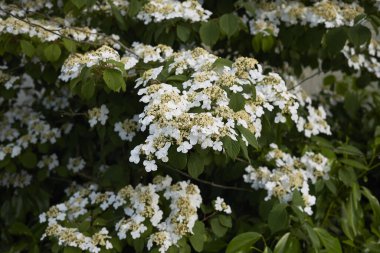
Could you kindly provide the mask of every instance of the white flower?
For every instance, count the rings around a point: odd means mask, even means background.
[[[89,117],[89,123],[91,127],[94,127],[99,121],[101,125],[105,125],[106,121],[108,118],[109,111],[107,107],[103,104],[100,108],[96,107],[88,111]]]
[[[214,209],[217,211],[226,212],[224,213],[231,214],[232,212],[231,207],[224,202],[224,199],[218,196],[215,201],[214,205]]]
[[[144,166],[146,171],[148,172],[155,171],[157,170],[157,166],[155,160],[145,160],[143,163]]]
[[[67,166],[68,170],[73,171],[75,173],[79,172],[80,171],[84,168],[86,164],[84,160],[80,157],[75,157],[77,158],[69,158],[69,160]]]

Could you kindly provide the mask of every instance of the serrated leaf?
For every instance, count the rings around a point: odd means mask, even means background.
[[[20,42],[21,48],[23,52],[24,53],[28,56],[31,57],[33,56],[35,52],[35,48],[34,48],[33,44],[28,41],[24,40],[21,40]]]
[[[261,40],[261,47],[263,51],[264,52],[268,52],[272,49],[275,44],[275,40],[273,36],[263,36]]]
[[[235,112],[239,111],[243,109],[245,104],[245,100],[241,93],[232,93],[230,96],[230,98],[229,107],[235,111]]]
[[[196,221],[193,228],[193,235],[189,237],[189,239],[190,243],[196,252],[201,252],[203,251],[204,243],[205,225],[200,221]]]
[[[37,163],[37,156],[32,152],[25,152],[19,156],[19,159],[21,163],[25,168],[29,168],[30,169],[35,167]]]
[[[233,238],[229,243],[226,250],[226,253],[235,253],[240,251],[241,250],[246,249],[250,247],[256,243],[261,237],[261,234],[254,232],[248,232],[237,235]]]
[[[231,158],[235,160],[237,157],[240,151],[240,145],[238,141],[235,141],[230,138],[230,137],[227,136],[223,138],[223,146],[225,150],[227,155]]]
[[[314,228],[313,230],[316,232],[322,243],[322,244],[325,248],[327,253],[342,253],[341,245],[340,244],[339,240],[324,229],[322,228]]]
[[[53,62],[57,61],[60,57],[61,53],[61,50],[59,46],[55,44],[50,44],[44,48],[44,54],[47,60]]]
[[[232,227],[232,220],[231,216],[226,215],[222,215],[222,214],[218,216],[220,223],[224,226],[230,228]]]
[[[79,9],[83,7],[86,3],[88,1],[84,0],[71,0],[72,3]]]
[[[119,70],[113,69],[106,69],[103,73],[103,79],[105,82],[108,88],[109,88],[114,91],[118,92],[121,90],[125,91],[126,89],[126,85],[121,72]]]
[[[289,223],[289,218],[288,214],[286,210],[287,205],[285,204],[278,204],[274,206],[274,207],[270,212],[268,218],[268,225],[272,232],[273,233],[275,233],[279,231],[288,227]]]
[[[325,36],[325,40],[327,49],[330,54],[333,55],[334,55],[340,52],[343,48],[346,42],[347,37],[346,33],[342,27],[339,28],[329,29]]]
[[[72,40],[64,38],[62,40],[64,46],[68,51],[72,53],[75,52],[76,52],[76,43]]]
[[[189,38],[191,33],[191,31],[189,27],[185,25],[177,25],[176,30],[177,36],[182,42],[186,42]]]
[[[234,34],[239,30],[239,21],[240,21],[238,17],[232,13],[228,13],[230,14],[225,14],[219,18],[219,24],[221,31],[229,37],[230,37]]]
[[[353,43],[355,47],[359,47],[361,45],[370,41],[371,37],[371,31],[366,27],[362,25],[355,25],[355,26],[348,28],[348,35],[350,42],[352,42]]]
[[[175,147],[172,148],[170,148],[168,154],[169,160],[169,164],[174,167],[182,170],[182,169],[186,168],[187,162],[187,154],[181,152],[177,152]]]
[[[228,229],[220,223],[219,219],[216,217],[215,217],[210,220],[211,228],[213,232],[216,236],[220,237],[224,236]]]
[[[363,170],[369,170],[368,166],[367,166],[364,164],[356,160],[350,159],[340,159],[340,161],[344,164],[351,166],[351,167]]]
[[[252,132],[251,132],[247,129],[241,126],[237,126],[238,129],[242,135],[243,135],[250,145],[257,149],[259,149],[259,145],[256,138]]]
[[[200,37],[202,42],[207,45],[212,47],[218,40],[220,35],[218,23],[211,21],[208,22],[206,22],[202,23],[202,24],[199,31]]]
[[[204,162],[200,155],[196,153],[191,153],[189,156],[187,165],[189,174],[193,177],[196,178],[203,172],[204,168]]]

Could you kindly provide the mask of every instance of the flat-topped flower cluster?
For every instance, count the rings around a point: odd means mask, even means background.
[[[343,55],[347,58],[349,66],[356,70],[366,70],[374,74],[378,78],[380,78],[380,43],[376,40],[372,39],[368,45],[362,45],[358,50],[353,47],[348,46],[350,45],[345,45],[342,51]]]
[[[137,18],[147,24],[152,22],[157,23],[161,22],[165,20],[176,19],[181,19],[186,21],[195,22],[205,21],[209,18],[212,13],[201,6],[197,0],[187,0],[183,1],[169,0],[149,0],[142,8],[142,10],[137,14]]]
[[[117,49],[120,49],[119,36],[115,35],[108,36],[97,31],[98,30],[85,27],[72,27],[62,19],[46,20],[29,18],[25,19],[11,16],[4,19],[0,18],[0,34],[25,35],[29,37],[35,37],[44,42],[49,42],[58,40],[64,38],[68,38],[78,42],[87,42],[91,43],[95,42],[101,44],[109,45]]]
[[[211,148],[216,151],[223,151],[223,138],[228,137],[236,141],[238,134],[236,127],[240,126],[248,129],[258,139],[261,135],[262,126],[261,117],[267,112],[275,113],[274,123],[285,123],[288,118],[296,124],[299,132],[303,132],[308,137],[321,133],[330,134],[330,128],[325,120],[326,114],[322,107],[315,108],[311,104],[311,98],[304,98],[299,89],[288,91],[283,79],[276,73],[263,74],[262,66],[253,58],[239,58],[230,66],[217,67],[217,57],[200,48],[173,53],[162,46],[155,48],[148,46],[143,50],[144,46],[138,45],[139,55],[142,55],[144,62],[159,62],[161,66],[147,70],[136,81],[136,88],[140,88],[137,94],[141,96],[140,101],[146,104],[143,112],[138,116],[142,131],[149,130],[149,135],[144,143],[137,146],[131,151],[130,162],[139,163],[141,154],[145,158],[143,163],[147,171],[157,170],[156,160],[168,162],[168,151],[171,146],[176,147],[177,152],[186,153],[196,145],[200,145],[202,149]],[[185,77],[179,83],[169,84],[173,82],[160,79],[160,74],[165,71],[172,75]],[[242,108],[231,108],[231,98],[238,94]],[[305,117],[299,111],[300,107],[306,108]],[[168,62],[168,67],[164,70],[164,62]]]
[[[139,239],[147,230],[149,225],[154,228],[148,238],[145,234],[147,248],[158,247],[160,252],[166,252],[170,246],[175,245],[183,237],[190,236],[193,232],[194,225],[198,218],[197,212],[202,202],[200,191],[196,185],[183,181],[172,183],[172,177],[167,177],[158,176],[153,179],[153,184],[144,185],[140,184],[135,187],[128,185],[116,192],[99,192],[97,185],[90,185],[86,187],[76,186],[76,190],[71,189],[69,199],[63,203],[52,206],[48,211],[41,214],[39,218],[41,223],[47,222],[48,224],[42,239],[47,236],[57,238],[59,245],[76,247],[91,252],[99,252],[101,248],[109,249],[113,247],[110,241],[111,237],[108,228],[103,227],[97,232],[90,236],[77,228],[64,226],[65,222],[74,222],[88,216],[91,210],[100,213],[111,209],[121,211],[125,217],[116,222],[114,229],[120,241],[127,238]],[[162,206],[163,200],[169,201],[169,213],[163,211]],[[223,202],[223,207],[229,207]]]
[[[250,165],[244,170],[248,173],[244,175],[244,181],[250,184],[255,189],[263,189],[267,191],[266,201],[274,197],[278,198],[280,202],[287,203],[292,201],[294,192],[297,191],[301,194],[304,204],[300,209],[310,215],[313,213],[311,208],[315,203],[316,197],[309,193],[310,188],[309,184],[315,184],[318,178],[328,179],[329,177],[328,172],[330,171],[331,165],[328,159],[321,154],[308,151],[301,157],[296,157],[279,149],[277,145],[273,143],[270,145],[271,149],[264,158],[274,167],[270,169],[266,166],[260,166],[256,168]]]
[[[331,0],[316,1],[312,6],[305,6],[301,1],[288,1],[278,0],[273,2],[263,1],[250,3],[251,7],[247,9],[249,14],[254,18],[249,20],[250,32],[253,34],[263,33],[265,35],[270,35],[277,36],[279,30],[278,26],[282,23],[288,26],[297,24],[306,25],[313,27],[320,25],[330,28],[344,26],[353,26],[355,17],[364,13],[364,9],[355,2],[351,3],[345,3],[341,1],[329,1]]]

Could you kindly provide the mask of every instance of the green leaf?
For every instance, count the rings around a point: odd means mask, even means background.
[[[175,147],[171,147],[169,150],[168,154],[169,160],[169,164],[174,167],[182,170],[182,169],[186,168],[187,162],[187,154],[181,152],[177,152],[176,148]]]
[[[223,138],[223,146],[226,152],[229,157],[235,160],[237,157],[240,151],[240,145],[238,141],[235,141],[230,138],[230,137],[227,136]]]
[[[72,3],[79,9],[85,5],[87,1],[85,0],[71,0]]]
[[[60,47],[56,44],[50,44],[44,48],[44,54],[47,60],[53,62],[57,61],[60,57],[61,53],[61,51]]]
[[[251,247],[253,245],[261,238],[261,234],[254,232],[248,232],[237,235],[233,238],[229,243],[226,250],[226,253],[235,253],[240,251],[241,250],[247,249]]]
[[[261,47],[263,51],[264,52],[268,52],[272,49],[275,44],[275,40],[273,36],[264,36],[261,40]]]
[[[232,220],[231,216],[220,214],[222,215],[218,215],[219,220],[222,225],[226,227],[231,228],[232,226]]]
[[[243,109],[245,104],[245,100],[241,93],[232,93],[230,96],[230,98],[229,107],[233,109],[235,111],[239,111]]]
[[[67,246],[65,246],[63,250],[63,253],[81,253],[82,251],[81,249],[73,247]]]
[[[64,38],[62,39],[64,47],[70,52],[72,52],[70,53],[76,52],[76,43],[72,40]]]
[[[204,244],[205,226],[201,221],[196,221],[193,228],[193,235],[189,237],[189,239],[190,243],[196,252],[202,252],[203,250]]]
[[[363,186],[362,187],[362,193],[368,200],[370,204],[371,208],[373,212],[373,216],[372,220],[373,220],[375,224],[380,225],[380,205],[378,199],[374,196],[372,194],[370,190]]]
[[[203,172],[204,168],[204,162],[200,155],[196,153],[191,153],[189,156],[188,161],[188,165],[187,163],[189,173],[192,177],[197,178]]]
[[[274,253],[286,253],[287,245],[290,233],[289,232],[285,234],[284,234],[277,243],[274,249]]]
[[[357,148],[351,145],[345,144],[343,144],[336,149],[336,153],[344,154],[349,155],[360,157],[364,157],[364,154]]]
[[[274,207],[270,212],[268,218],[268,225],[272,232],[273,233],[275,233],[288,227],[289,223],[289,219],[288,214],[286,210],[287,205],[285,204],[278,204],[274,206]]]
[[[182,42],[186,42],[189,38],[191,33],[191,31],[189,27],[185,25],[180,25],[182,24],[178,25],[177,24],[176,30],[177,36]]]
[[[261,33],[257,34],[252,38],[252,43],[251,43],[253,48],[255,52],[259,52],[260,51],[262,46],[262,42],[261,42],[263,37]]]
[[[133,17],[137,15],[140,10],[142,6],[142,3],[138,0],[133,0],[129,1],[129,3],[127,13],[129,17]]]
[[[333,28],[335,29],[331,29],[326,33],[325,38],[326,45],[328,52],[332,55],[334,55],[340,52],[343,48],[346,42],[347,37],[346,33],[343,28]]]
[[[22,51],[28,56],[31,57],[33,56],[35,52],[35,48],[34,48],[33,44],[28,41],[24,40],[21,40],[20,43]]]
[[[37,163],[37,156],[33,153],[29,151],[20,155],[19,159],[21,163],[25,168],[29,168],[30,169],[35,167]]]
[[[370,41],[371,37],[371,31],[366,27],[362,25],[355,25],[355,26],[348,28],[348,35],[350,42],[352,42],[353,43],[355,47],[359,47],[361,45]]]
[[[33,234],[29,227],[24,224],[20,222],[15,222],[9,227],[8,232],[13,235],[24,235],[33,237]]]
[[[225,14],[219,18],[219,24],[221,31],[229,37],[230,37],[234,34],[239,30],[239,21],[240,21],[238,17],[232,13],[228,13],[230,14]]]
[[[356,176],[354,169],[350,167],[345,167],[340,169],[339,170],[338,175],[340,180],[347,186],[350,186],[357,181]]]
[[[329,75],[325,77],[323,81],[323,85],[325,86],[329,86],[333,85],[336,81],[336,77],[333,75]]]
[[[349,91],[345,94],[344,103],[344,107],[346,111],[350,116],[350,117],[355,118],[360,108],[361,104],[361,102],[357,93]]]
[[[237,127],[240,132],[245,138],[251,146],[252,146],[256,149],[259,149],[259,145],[256,138],[254,134],[247,129],[242,126],[237,126]]]
[[[95,84],[93,79],[91,78],[87,78],[82,82],[81,89],[81,94],[83,98],[88,100],[88,99],[92,98],[95,92]]]
[[[351,167],[363,170],[369,170],[369,167],[364,164],[363,163],[356,160],[350,159],[340,159],[340,161],[344,164],[351,166]]]
[[[113,69],[106,69],[103,73],[103,79],[105,82],[108,88],[109,88],[114,91],[119,92],[121,88],[124,92],[126,89],[126,85],[121,72],[119,70]]]
[[[303,227],[304,227],[312,243],[314,249],[320,249],[321,246],[320,241],[318,236],[311,226],[307,223],[304,223]]]
[[[218,40],[220,35],[219,28],[218,24],[217,23],[213,21],[208,21],[210,22],[206,22],[202,23],[199,31],[200,37],[202,42],[207,45],[212,47]]]
[[[210,220],[211,228],[213,232],[217,237],[221,237],[224,236],[228,229],[228,228],[222,225],[217,217],[215,217]]]
[[[314,230],[318,235],[322,243],[325,248],[327,253],[342,253],[341,245],[340,244],[339,240],[324,229],[322,228],[314,228]]]

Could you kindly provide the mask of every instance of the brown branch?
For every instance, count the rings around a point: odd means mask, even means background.
[[[160,166],[161,165],[166,168],[176,172],[184,176],[200,183],[201,183],[212,186],[213,187],[229,190],[243,191],[246,192],[254,192],[253,190],[249,189],[231,186],[228,186],[219,184],[205,180],[197,178],[195,178],[188,174],[184,172],[174,168],[166,164],[160,162]]]

